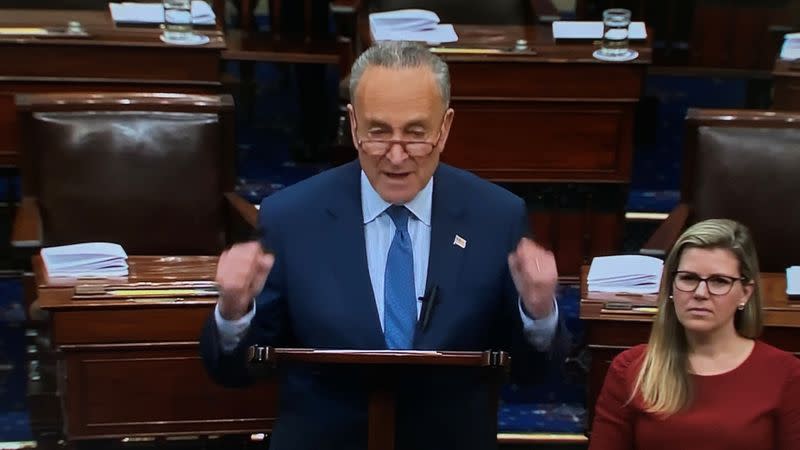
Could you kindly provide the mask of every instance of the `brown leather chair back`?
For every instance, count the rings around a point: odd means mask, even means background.
[[[752,232],[760,258],[761,270],[767,272],[783,272],[789,265],[800,264],[800,240],[796,237],[800,226],[800,210],[796,207],[800,194],[800,114],[764,112],[760,111],[690,110],[687,119],[687,143],[685,156],[682,201],[691,204],[690,223],[712,218],[730,218],[745,224]]]
[[[224,245],[226,212],[223,193],[234,190],[232,102],[231,96],[206,96],[175,94],[58,94],[17,96],[17,105],[22,126],[23,158],[22,173],[23,195],[37,198],[41,214],[43,245],[48,246],[89,241],[108,241],[120,243],[129,254],[217,254]]]
[[[529,0],[393,0],[372,0],[369,7],[373,11],[389,11],[399,9],[426,9],[436,12],[442,23],[489,25],[521,25],[535,23],[535,16]]]

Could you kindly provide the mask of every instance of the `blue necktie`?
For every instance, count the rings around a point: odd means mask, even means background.
[[[404,206],[394,205],[386,210],[396,226],[395,234],[389,249],[384,278],[384,331],[386,344],[388,349],[412,349],[414,330],[417,317],[417,308],[416,304],[412,246],[407,226],[410,212]]]

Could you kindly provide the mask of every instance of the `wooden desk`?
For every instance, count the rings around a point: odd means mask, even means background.
[[[796,111],[800,110],[800,63],[792,63],[779,59],[776,59],[773,71],[773,108],[779,110],[789,110]]]
[[[596,401],[612,359],[618,354],[626,349],[648,341],[649,337],[653,314],[641,313],[635,314],[602,312],[603,306],[608,301],[632,302],[636,304],[656,306],[656,295],[634,297],[603,293],[587,292],[586,280],[588,273],[588,266],[583,266],[581,276],[581,294],[580,317],[585,322],[586,332],[586,343],[591,356],[591,364],[589,372],[587,406],[590,420],[588,426],[590,427]],[[800,355],[800,301],[790,301],[786,294],[785,273],[761,273],[764,320],[765,327],[761,339],[774,346]]]
[[[577,279],[580,267],[594,256],[618,253],[622,241],[627,187],[631,178],[634,114],[642,93],[645,73],[651,61],[650,41],[632,44],[641,55],[634,61],[623,63],[605,63],[592,58],[592,53],[597,47],[590,41],[554,41],[550,26],[495,26],[455,25],[460,41],[441,47],[440,55],[449,65],[452,87],[452,107],[457,112],[442,160],[493,181],[513,183],[512,189],[529,201],[532,227],[537,239],[555,252],[560,274]],[[518,39],[527,40],[529,51],[513,51]]]
[[[440,54],[450,67],[452,83],[452,104],[457,114],[443,160],[494,181],[579,182],[627,183],[630,179],[631,169],[634,110],[641,96],[644,77],[651,53],[649,45],[635,45],[641,57],[629,63],[606,63],[593,59],[592,52],[597,48],[590,42],[554,42],[550,26],[488,26],[456,25],[460,41],[437,48],[448,52]],[[527,40],[529,51],[513,51],[517,39]],[[483,49],[500,53],[456,53],[460,49]]]
[[[201,329],[216,301],[209,298],[151,302],[133,302],[129,300],[73,300],[75,280],[50,280],[45,276],[41,260],[38,256],[34,262],[40,307],[51,313],[52,344],[58,352],[58,379],[64,422],[64,433],[69,440],[130,436],[197,435],[265,432],[270,430],[277,414],[277,389],[274,383],[262,382],[249,389],[227,389],[214,384],[207,376],[199,356],[198,341]],[[130,281],[212,280],[215,272],[216,257],[130,257]]]
[[[160,28],[116,27],[106,9],[101,11],[83,10],[3,10],[0,16],[0,27],[65,27],[68,21],[79,21],[90,36],[86,38],[0,37],[0,135],[5,137],[0,143],[0,166],[16,166],[18,159],[18,135],[13,95],[19,93],[80,91],[124,91],[214,93],[220,89],[219,66],[225,43],[223,34],[217,30],[201,31],[211,38],[210,44],[195,47],[171,46],[159,41]]]

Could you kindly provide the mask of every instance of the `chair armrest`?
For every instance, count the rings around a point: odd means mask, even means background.
[[[253,240],[258,226],[258,211],[256,207],[236,193],[230,192],[224,194],[228,208],[228,219],[227,228],[226,245]]]
[[[241,220],[254,230],[257,228],[258,216],[258,210],[255,205],[252,204],[234,192],[226,192],[224,195],[231,209],[232,216],[238,220]]]
[[[18,248],[32,248],[41,247],[43,242],[41,218],[37,200],[33,197],[24,197],[15,215],[11,239],[11,246]]]
[[[640,250],[640,254],[655,256],[665,256],[670,250],[686,226],[690,211],[689,205],[684,203],[679,203],[651,236]]]
[[[552,0],[530,0],[530,5],[532,12],[537,18],[539,23],[551,23],[560,20],[560,11],[553,5]]]

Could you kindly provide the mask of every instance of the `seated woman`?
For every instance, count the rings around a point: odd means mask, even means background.
[[[715,219],[697,223],[682,234],[666,259],[656,314],[648,344],[628,349],[613,360],[597,402],[589,450],[658,449],[748,450],[769,449],[800,449],[800,359],[758,340],[762,326],[759,270],[755,248],[748,229],[735,221]]]

